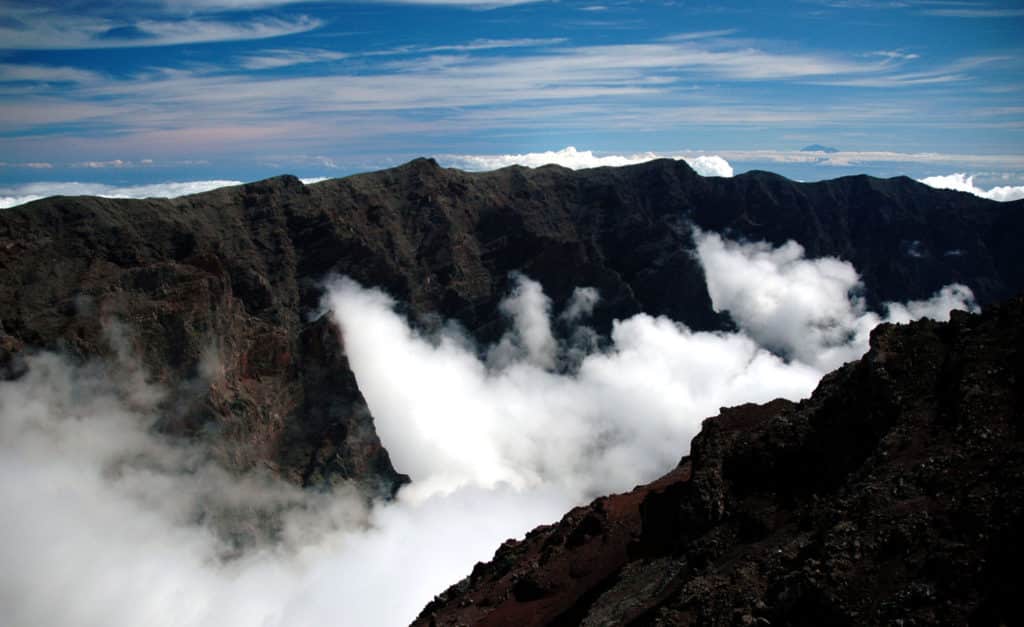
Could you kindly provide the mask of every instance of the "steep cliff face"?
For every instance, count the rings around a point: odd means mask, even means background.
[[[597,286],[603,298],[594,316],[598,327],[640,311],[667,315],[696,329],[727,329],[730,320],[712,310],[701,267],[692,255],[692,225],[750,239],[797,240],[814,256],[835,255],[852,261],[865,277],[868,302],[924,297],[952,280],[969,284],[982,304],[1008,296],[1024,285],[1024,266],[1016,253],[1016,235],[1024,231],[1022,203],[999,204],[959,193],[933,190],[908,179],[849,178],[803,185],[760,171],[729,179],[701,178],[682,162],[658,161],[633,167],[575,172],[554,166],[533,170],[515,167],[480,175],[445,169],[423,158],[394,169],[306,186],[289,176],[172,200],[120,200],[56,197],[0,213],[0,366],[7,377],[17,375],[23,350],[55,349],[79,358],[137,355],[152,378],[169,388],[164,431],[207,440],[223,463],[236,470],[264,466],[300,485],[321,485],[337,478],[357,479],[386,494],[403,481],[381,446],[337,335],[320,310],[323,279],[336,272],[390,292],[416,317],[437,314],[457,319],[481,339],[494,339],[502,330],[497,305],[510,286],[509,272],[520,271],[541,282],[558,307],[578,285]]]
[[[1018,624],[1024,617],[1019,601],[1024,493],[1024,297],[977,315],[956,314],[949,324],[925,320],[902,326],[883,325],[873,333],[870,353],[825,377],[810,399],[797,404],[782,400],[727,409],[707,420],[679,467],[655,482],[572,511],[558,524],[533,530],[522,542],[507,541],[489,564],[478,564],[471,576],[436,598],[416,621],[422,625],[701,625]]]

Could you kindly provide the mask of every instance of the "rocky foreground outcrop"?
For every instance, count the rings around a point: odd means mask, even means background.
[[[510,288],[509,272],[520,271],[541,282],[559,309],[578,285],[599,288],[602,299],[593,315],[596,328],[641,311],[668,316],[698,330],[729,328],[729,318],[713,311],[701,267],[693,255],[693,225],[730,236],[779,243],[795,238],[811,256],[833,255],[853,262],[865,279],[867,304],[928,297],[943,285],[956,281],[970,286],[981,304],[1008,297],[1024,287],[1024,261],[1018,251],[1024,224],[1024,202],[998,203],[957,192],[935,190],[906,178],[883,180],[860,176],[804,185],[761,171],[726,179],[700,177],[681,161],[662,160],[629,167],[573,171],[554,166],[470,174],[420,159],[394,169],[306,185],[290,175],[170,200],[123,200],[59,196],[0,212],[0,376],[18,376],[25,350],[56,350],[75,360],[137,358],[150,377],[168,390],[161,429],[166,433],[204,440],[221,464],[238,471],[264,467],[298,485],[321,486],[342,478],[361,482],[372,492],[389,493],[404,481],[382,447],[335,330],[320,308],[325,278],[335,272],[390,292],[414,318],[453,317],[481,340],[495,339],[505,327],[497,305]]]
[[[532,531],[522,542],[507,541],[488,564],[478,564],[469,577],[436,598],[417,619],[416,625],[982,625],[1016,625],[1024,621],[1020,592],[1024,587],[1024,360],[1024,297],[975,315],[958,313],[946,324],[925,320],[902,326],[883,325],[873,332],[869,353],[825,377],[810,399],[796,404],[783,400],[728,409],[707,420],[679,467],[657,481],[574,510],[558,523]]]

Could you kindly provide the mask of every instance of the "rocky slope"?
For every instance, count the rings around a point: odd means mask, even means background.
[[[263,466],[300,485],[322,485],[340,478],[358,479],[372,491],[388,493],[403,481],[381,446],[333,325],[318,315],[324,277],[339,272],[392,293],[415,317],[436,314],[456,318],[481,339],[495,338],[503,326],[496,306],[508,289],[510,271],[521,271],[540,282],[559,307],[578,285],[596,286],[603,297],[594,317],[599,327],[639,311],[668,315],[697,329],[728,328],[729,319],[713,312],[701,269],[691,254],[693,224],[730,235],[781,243],[791,237],[805,246],[810,256],[835,255],[852,261],[866,278],[868,303],[925,297],[952,280],[969,284],[982,304],[1007,297],[1024,286],[1024,264],[1017,252],[1017,236],[1024,231],[1024,202],[999,204],[962,193],[934,190],[909,179],[847,178],[805,185],[759,171],[728,179],[698,177],[684,162],[658,161],[636,166],[575,172],[554,166],[533,170],[516,167],[478,175],[442,168],[425,158],[397,168],[306,186],[290,175],[173,200],[118,200],[57,196],[0,213],[0,375],[18,376],[23,351],[54,348],[77,359],[137,356],[150,376],[170,390],[161,427],[168,433],[205,439],[222,463],[237,470]]]
[[[1024,515],[1024,297],[975,315],[957,313],[946,325],[927,320],[904,326],[882,325],[872,335],[870,353],[825,377],[810,399],[797,404],[782,400],[727,409],[707,420],[679,467],[655,482],[572,511],[558,524],[533,530],[523,541],[503,544],[489,564],[478,564],[469,577],[435,599],[416,620],[418,625],[944,625],[948,624],[1013,625],[1024,621],[1020,600]]]

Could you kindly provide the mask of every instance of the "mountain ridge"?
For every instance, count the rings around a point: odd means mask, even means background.
[[[753,172],[730,178],[701,178],[683,161],[661,160],[619,168],[582,169],[513,167],[478,174],[440,167],[435,160],[419,159],[395,168],[307,185],[289,175],[173,199],[120,200],[89,197],[54,197],[0,212],[0,364],[14,377],[21,352],[50,348],[80,360],[113,356],[104,328],[117,320],[129,330],[129,344],[155,380],[173,389],[170,415],[161,426],[168,433],[208,441],[223,464],[238,471],[263,466],[295,483],[314,487],[338,480],[362,480],[372,492],[390,493],[405,481],[380,444],[334,325],[320,313],[324,278],[341,273],[392,294],[416,324],[430,324],[431,315],[455,320],[483,343],[497,338],[505,327],[497,305],[511,287],[511,272],[521,272],[539,281],[558,308],[583,284],[601,292],[592,324],[605,332],[613,321],[641,312],[667,316],[699,331],[732,329],[729,317],[713,309],[701,267],[692,254],[694,226],[740,240],[801,243],[809,257],[834,256],[851,261],[863,276],[865,302],[876,308],[886,301],[926,297],[954,280],[969,285],[982,304],[1005,298],[1024,287],[1024,271],[1014,234],[1024,233],[1024,202],[998,203],[899,179],[852,177],[816,183],[797,183],[776,175]],[[221,366],[212,380],[202,379],[202,363],[213,354]]]

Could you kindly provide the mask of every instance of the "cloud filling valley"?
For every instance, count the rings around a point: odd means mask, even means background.
[[[705,418],[732,404],[807,397],[823,374],[866,351],[869,330],[884,321],[904,322],[922,316],[946,319],[951,309],[975,309],[969,288],[951,284],[929,300],[889,304],[883,313],[869,312],[857,294],[863,286],[853,265],[837,259],[807,259],[799,244],[740,243],[697,230],[695,253],[704,269],[715,309],[729,313],[739,329],[734,332],[699,332],[664,317],[640,314],[615,322],[609,337],[601,339],[586,323],[601,294],[582,285],[567,303],[553,303],[538,282],[519,274],[501,307],[509,330],[492,346],[480,346],[453,322],[427,333],[396,312],[395,301],[382,291],[339,276],[328,283],[324,303],[341,330],[348,358],[396,469],[413,477],[392,502],[369,502],[353,488],[341,486],[331,493],[304,491],[262,473],[234,477],[211,462],[202,447],[154,433],[164,390],[147,382],[142,368],[123,350],[116,363],[73,365],[55,353],[30,356],[26,375],[0,384],[0,528],[0,559],[9,566],[0,576],[0,602],[7,625],[205,625],[406,624],[435,595],[468,574],[475,562],[489,559],[502,541],[559,518],[571,506],[654,479],[677,464]],[[116,323],[109,341],[119,342]]]

